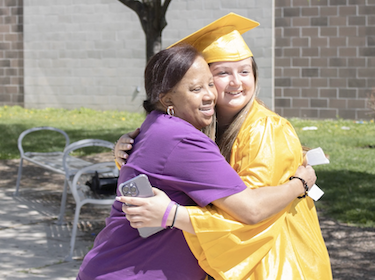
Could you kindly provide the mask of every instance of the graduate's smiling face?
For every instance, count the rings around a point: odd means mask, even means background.
[[[212,121],[217,95],[212,75],[208,66],[204,59],[199,55],[194,61],[194,62],[182,79],[173,89],[162,97],[163,103],[168,106],[173,106],[175,114],[174,115],[190,123],[199,130],[209,125]]]
[[[253,70],[252,60],[250,57],[243,60],[232,62],[215,62],[210,64],[210,69],[213,75],[216,88],[218,93],[217,108],[218,114],[227,114],[234,115],[240,111],[251,99],[255,93],[255,89],[256,85],[255,80],[255,74]]]

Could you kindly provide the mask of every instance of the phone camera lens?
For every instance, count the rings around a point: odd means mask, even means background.
[[[132,187],[131,185],[129,190],[132,196],[135,196],[137,192],[137,190],[136,186],[133,185]]]
[[[122,190],[123,190],[123,194],[126,195],[129,193],[129,186],[125,185],[127,186],[124,186]]]

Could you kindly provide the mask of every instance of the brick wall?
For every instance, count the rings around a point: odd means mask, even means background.
[[[275,6],[275,110],[284,117],[321,118],[370,119],[367,96],[375,87],[375,0],[276,0]]]
[[[23,106],[24,102],[23,77],[23,15],[23,0],[0,0],[0,106],[5,105],[19,105]]]

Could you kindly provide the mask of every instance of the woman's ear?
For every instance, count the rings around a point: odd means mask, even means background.
[[[168,106],[173,106],[173,103],[170,97],[170,94],[168,93],[163,93],[159,94],[159,100],[162,105],[166,108],[168,108]]]

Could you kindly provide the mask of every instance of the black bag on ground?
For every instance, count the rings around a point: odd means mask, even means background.
[[[85,185],[88,185],[94,194],[101,195],[114,195],[116,194],[118,177],[106,177],[100,178],[97,171],[95,174],[91,179],[91,181],[87,181]]]

